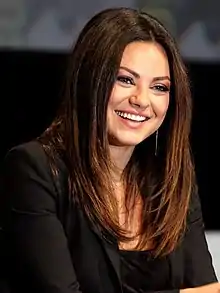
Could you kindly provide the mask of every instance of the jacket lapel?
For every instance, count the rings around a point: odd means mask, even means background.
[[[182,251],[180,247],[178,247],[172,252],[171,253],[168,257],[169,265],[170,263],[171,277],[172,287],[175,288],[182,288],[183,284],[183,258]]]
[[[108,257],[113,268],[120,283],[121,285],[120,267],[120,258],[117,241],[114,240],[116,239],[108,239],[99,231],[95,225],[92,225],[92,229],[99,238],[106,254]]]
[[[103,246],[107,255],[108,256],[115,271],[119,281],[121,284],[120,267],[120,257],[117,244],[118,243],[114,244],[109,243],[104,239],[102,239]]]

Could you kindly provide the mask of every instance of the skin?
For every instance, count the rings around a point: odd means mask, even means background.
[[[170,79],[170,73],[168,60],[165,51],[159,44],[151,42],[135,42],[128,45],[125,49],[122,58],[117,78],[110,97],[107,112],[107,120],[110,148],[110,152],[112,160],[120,171],[124,169],[131,156],[136,145],[146,139],[158,129],[164,120],[169,105]],[[133,121],[129,119],[124,119],[116,113],[117,111],[129,114],[140,115],[146,121],[142,122]]]
[[[150,42],[135,42],[130,44],[125,48],[118,73],[109,101],[107,112],[107,122],[111,159],[114,165],[112,172],[113,183],[115,184],[115,195],[118,203],[119,211],[119,221],[122,227],[127,230],[128,235],[135,236],[139,229],[142,206],[141,198],[136,199],[135,205],[132,209],[132,214],[127,215],[124,197],[125,193],[123,183],[121,179],[121,174],[129,160],[136,145],[146,139],[158,129],[164,120],[169,105],[170,79],[170,73],[168,59],[163,49],[159,44]],[[138,235],[135,239],[125,243],[119,243],[119,248],[129,250],[134,248],[138,241]],[[150,249],[154,244],[148,243],[145,249]]]
[[[117,190],[116,195],[119,205],[119,220],[121,225],[125,227],[125,213],[123,199],[124,188],[120,183],[120,175],[130,158],[135,146],[157,131],[165,118],[169,104],[170,74],[168,60],[163,48],[158,44],[147,42],[136,42],[128,45],[123,54],[117,79],[113,88],[109,101],[107,113],[107,121],[111,158],[117,168],[113,173],[113,180],[115,180]],[[204,286],[180,290],[180,293],[220,293],[220,283],[214,283]],[[125,112],[150,118],[144,122],[139,122],[126,120],[117,115],[115,111]],[[140,215],[141,203],[137,203],[132,215],[135,215],[136,221],[128,221],[129,225],[128,229],[134,233],[138,230],[138,219]],[[133,248],[136,243],[137,239],[126,244],[124,243],[119,243],[119,248],[128,250]],[[151,248],[152,243],[149,243],[147,249]]]
[[[220,293],[220,284],[218,283],[213,283],[211,284],[195,288],[191,288],[182,290],[180,290],[180,293]]]

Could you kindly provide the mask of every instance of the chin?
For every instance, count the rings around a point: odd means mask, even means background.
[[[134,147],[141,143],[144,139],[128,137],[129,138],[125,137],[127,138],[114,138],[114,142],[113,143],[118,146],[125,147]]]

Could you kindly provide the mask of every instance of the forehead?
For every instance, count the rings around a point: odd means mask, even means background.
[[[135,71],[141,75],[151,74],[155,76],[168,75],[169,73],[169,65],[167,56],[165,51],[161,45],[157,43],[151,42],[145,42],[134,42],[127,45],[123,53],[120,66],[127,67]]]

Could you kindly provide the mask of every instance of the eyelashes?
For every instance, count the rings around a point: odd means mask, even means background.
[[[170,91],[170,90],[167,86],[163,85],[158,84],[160,85],[155,85],[152,87],[151,88],[151,89],[161,92],[165,92],[165,93]]]
[[[135,83],[133,79],[133,78],[126,76],[121,76],[123,75],[117,77],[117,81],[118,81],[124,84],[129,85],[135,85]]]
[[[120,75],[117,77],[117,81],[124,86],[128,87],[133,86],[137,85],[136,84],[133,78],[129,76]],[[151,89],[158,92],[165,93],[169,92],[170,90],[170,89],[167,85],[161,84],[156,84],[150,87],[150,89]]]

